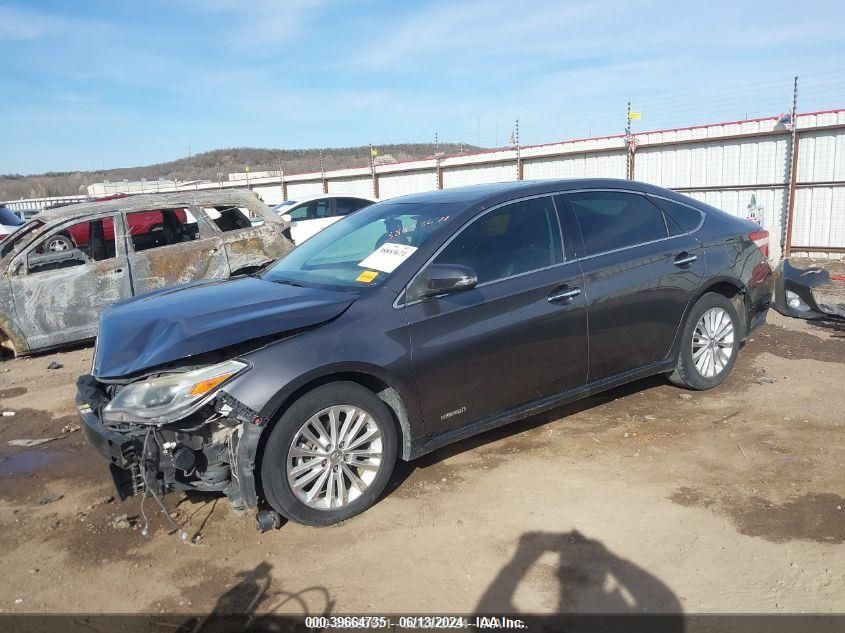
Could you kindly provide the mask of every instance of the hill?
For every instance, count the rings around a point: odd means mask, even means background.
[[[114,182],[123,180],[136,181],[141,179],[154,180],[158,178],[174,180],[219,180],[218,172],[222,173],[221,179],[226,180],[229,172],[242,172],[248,166],[251,171],[277,170],[281,159],[286,174],[319,171],[319,149],[287,149],[231,148],[210,151],[168,162],[145,166],[74,172],[52,172],[34,175],[7,174],[0,176],[0,200],[79,194],[89,184],[106,180]],[[325,170],[366,166],[369,160],[369,146],[323,149],[323,161]],[[378,145],[380,156],[390,155],[397,161],[412,160],[434,156],[435,146],[429,143]],[[450,154],[476,150],[475,146],[456,144],[440,144],[440,150]]]

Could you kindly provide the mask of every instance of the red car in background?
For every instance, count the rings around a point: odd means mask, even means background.
[[[86,247],[89,241],[88,224],[82,223],[73,226],[68,230],[53,236],[45,246],[46,250],[54,252]],[[161,210],[151,210],[127,214],[130,235],[140,235],[165,228]],[[113,222],[108,218],[103,221],[103,237],[107,240],[114,239],[114,229]],[[188,223],[188,217],[186,209],[175,209],[175,215],[182,224]]]

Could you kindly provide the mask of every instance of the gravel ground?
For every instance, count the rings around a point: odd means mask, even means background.
[[[841,453],[845,432],[845,332],[770,314],[769,324],[752,335],[728,381],[704,394],[680,391],[659,378],[645,380],[460,443],[399,468],[386,496],[372,510],[341,525],[318,529],[289,524],[274,532],[257,534],[250,517],[237,516],[220,497],[169,495],[165,504],[193,538],[181,544],[149,502],[150,538],[142,537],[139,500],[114,501],[104,461],[85,444],[73,407],[75,377],[88,369],[93,349],[84,347],[60,353],[0,363],[0,409],[16,414],[0,418],[0,608],[4,612],[194,612],[211,610],[293,613],[641,611],[706,612],[845,612],[845,490]],[[60,437],[34,448],[9,447],[8,440]]]

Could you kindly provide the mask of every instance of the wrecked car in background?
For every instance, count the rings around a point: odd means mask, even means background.
[[[833,276],[826,270],[818,266],[813,266],[806,268],[797,268],[787,260],[783,260],[777,268],[775,278],[775,289],[773,306],[777,311],[786,316],[808,319],[824,319],[845,320],[845,276]]]
[[[187,282],[253,272],[294,248],[283,233],[288,226],[250,191],[189,192],[152,194],[76,204],[42,212],[23,225],[0,245],[0,345],[17,355],[95,337],[101,313],[109,305],[150,291]],[[266,221],[260,226],[252,226],[250,216],[260,216]]]

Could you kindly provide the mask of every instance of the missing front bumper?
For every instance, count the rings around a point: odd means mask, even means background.
[[[133,495],[143,494],[149,486],[150,492],[161,495],[176,491],[221,492],[227,496],[236,509],[257,508],[258,504],[253,471],[258,442],[265,421],[256,413],[230,396],[221,392],[208,411],[198,418],[163,427],[126,424],[118,428],[103,424],[89,400],[91,391],[80,391],[77,397],[77,407],[89,443],[107,459],[111,476],[117,494],[121,500]],[[92,403],[101,408],[102,401]]]

